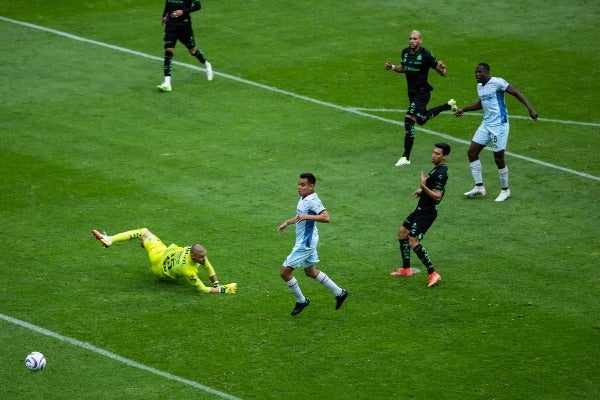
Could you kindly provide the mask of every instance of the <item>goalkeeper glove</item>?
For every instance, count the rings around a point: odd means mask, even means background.
[[[237,290],[237,283],[228,283],[230,284],[223,285],[219,287],[220,291],[220,293],[225,294],[235,294]]]

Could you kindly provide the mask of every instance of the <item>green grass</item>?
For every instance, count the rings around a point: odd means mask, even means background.
[[[160,94],[154,88],[161,80],[162,62],[0,20],[0,36],[5,38],[0,56],[0,110],[1,154],[0,239],[0,313],[62,335],[55,338],[0,319],[3,394],[8,398],[164,399],[221,398],[191,385],[171,380],[76,345],[80,341],[143,365],[243,399],[595,399],[600,395],[598,292],[600,167],[595,151],[599,120],[593,110],[600,87],[591,70],[600,60],[595,28],[600,12],[597,2],[505,2],[491,6],[442,1],[409,3],[382,1],[285,2],[255,1],[203,2],[203,10],[194,16],[197,38],[218,74],[209,84],[201,71],[176,65],[172,93]],[[540,114],[540,121],[512,118],[508,160],[513,198],[503,204],[493,202],[499,179],[489,151],[482,155],[489,197],[468,202],[461,194],[472,186],[465,146],[481,120],[479,115],[441,115],[419,132],[410,168],[394,168],[402,143],[402,113],[374,110],[406,108],[405,79],[383,70],[385,59],[397,60],[411,28],[421,29],[425,46],[448,64],[448,78],[432,75],[433,105],[455,97],[461,106],[476,101],[474,66],[483,60],[526,95]],[[160,2],[4,2],[0,15],[161,58]],[[277,226],[295,212],[297,175],[309,169],[319,177],[317,189],[333,220],[321,226],[320,267],[352,294],[337,313],[331,293],[299,274],[299,282],[313,304],[295,319],[289,316],[294,300],[277,273],[293,242],[293,232],[277,235]],[[412,194],[421,171],[430,168],[429,155],[439,133],[451,136],[450,179],[439,217],[424,242],[444,280],[435,289],[427,289],[423,272],[403,281],[388,275],[399,263],[396,229],[415,204]],[[147,226],[167,242],[205,244],[220,279],[239,283],[237,296],[200,296],[184,284],[161,283],[150,274],[147,257],[136,243],[119,244],[104,251],[89,233],[91,229],[105,229],[110,233]],[[34,375],[23,368],[26,353],[40,349],[48,358],[48,370]],[[318,100],[311,102],[223,76],[219,72]],[[526,109],[511,96],[507,101],[512,116],[526,116]],[[198,66],[180,44],[174,60]],[[364,116],[329,105],[374,109]]]

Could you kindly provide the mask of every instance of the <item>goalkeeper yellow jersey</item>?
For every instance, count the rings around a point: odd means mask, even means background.
[[[202,281],[198,277],[198,268],[202,265],[209,276],[215,275],[214,269],[207,257],[204,264],[200,264],[193,261],[190,256],[191,246],[182,247],[172,244],[165,249],[160,258],[151,256],[152,268],[153,272],[160,276],[175,279],[185,277],[187,281],[199,291],[205,293],[210,293],[210,287],[206,287]]]

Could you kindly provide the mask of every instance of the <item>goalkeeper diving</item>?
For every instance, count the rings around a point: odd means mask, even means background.
[[[141,245],[147,252],[150,260],[152,272],[163,279],[173,279],[184,278],[200,292],[207,294],[235,294],[237,290],[237,283],[232,283],[221,285],[213,268],[207,257],[207,250],[201,245],[196,243],[186,247],[181,247],[175,244],[167,246],[161,240],[145,227],[112,235],[103,234],[96,230],[92,230],[93,235],[106,249],[114,243],[136,239],[140,239]],[[207,287],[198,276],[199,265],[204,268],[212,284],[211,288]]]

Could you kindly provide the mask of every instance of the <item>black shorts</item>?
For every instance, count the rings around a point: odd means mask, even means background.
[[[430,94],[431,94],[429,90],[421,90],[413,93],[409,92],[409,102],[410,102],[407,114],[422,119],[426,116],[426,109],[428,104],[430,100]]]
[[[182,23],[172,23],[168,21],[165,27],[164,36],[163,35],[164,48],[174,48],[178,40],[185,46],[190,49],[196,46],[192,27],[191,20],[186,20],[180,22]]]
[[[422,239],[425,234],[431,226],[435,220],[437,216],[437,210],[433,208],[423,210],[417,209],[410,214],[403,223],[402,226],[406,228],[409,232],[409,236],[413,237],[417,237],[419,240]]]

